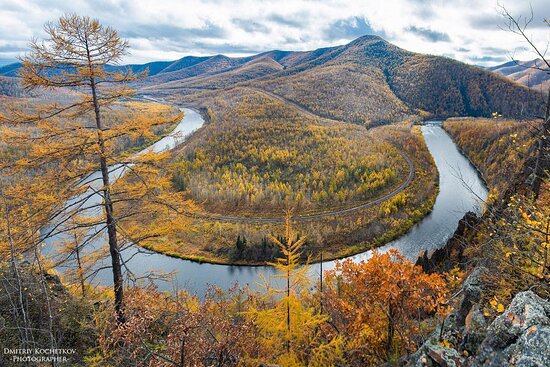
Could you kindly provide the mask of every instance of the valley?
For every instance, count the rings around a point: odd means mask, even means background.
[[[325,259],[341,258],[378,247],[404,234],[432,210],[438,190],[438,173],[418,125],[428,118],[462,115],[490,115],[494,110],[511,117],[533,114],[543,97],[487,71],[443,58],[422,55],[403,50],[375,36],[364,36],[344,46],[301,52],[274,51],[244,58],[214,57],[185,57],[177,61],[124,66],[108,66],[112,72],[149,70],[149,76],[133,83],[139,95],[169,104],[190,107],[199,111],[207,123],[184,143],[169,152],[168,162],[162,171],[172,197],[186,201],[179,223],[166,230],[162,237],[140,241],[144,248],[180,258],[217,263],[259,265],[280,255],[269,236],[280,231],[285,215],[291,216],[299,234],[306,238],[302,260],[317,261],[322,253]],[[145,209],[125,221],[132,227],[149,226],[162,221],[163,212],[152,213]],[[0,74],[9,82],[17,69],[13,65],[0,68]],[[517,104],[506,102],[508,93],[518,95]],[[20,95],[12,81],[7,86]]]
[[[461,115],[488,115],[495,110],[514,117],[531,113],[542,97],[486,71],[443,58],[420,55],[400,49],[377,37],[365,36],[347,45],[307,52],[275,51],[240,59],[217,56],[206,58],[183,58],[138,84],[139,93],[160,97],[168,102],[199,109],[209,123],[182,148],[174,152],[170,174],[175,189],[193,203],[187,214],[189,221],[185,228],[144,247],[180,258],[220,263],[259,265],[278,256],[277,249],[266,234],[277,233],[287,210],[291,210],[298,232],[307,239],[303,259],[318,260],[321,253],[328,259],[343,257],[377,247],[403,234],[432,210],[438,188],[436,168],[416,124],[431,117]],[[505,102],[507,93],[525,95],[525,101],[517,104]]]

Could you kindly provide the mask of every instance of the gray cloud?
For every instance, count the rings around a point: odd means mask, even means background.
[[[508,51],[508,49],[496,47],[482,47],[482,49],[481,49],[483,53],[491,55],[502,55],[507,53]]]
[[[472,28],[480,30],[498,30],[504,26],[504,18],[495,11],[495,13],[490,15],[483,14],[479,15],[474,15],[469,18],[469,24]]]
[[[267,16],[266,19],[272,22],[287,26],[293,27],[295,28],[299,28],[303,27],[305,22],[307,22],[307,14],[296,14],[292,16],[284,16],[280,14],[273,13]]]
[[[325,37],[329,40],[348,39],[352,39],[357,38],[364,35],[371,34],[376,34],[384,37],[385,36],[383,32],[375,32],[371,27],[369,23],[362,17],[350,17],[350,18],[339,20],[331,24],[325,32]]]
[[[234,24],[241,29],[247,32],[254,32],[267,33],[269,32],[269,28],[267,26],[255,21],[251,21],[246,19],[233,19],[232,22]]]
[[[512,4],[503,4],[507,11],[522,24],[527,20],[532,20],[529,25],[529,29],[544,29],[548,27],[541,21],[550,18],[550,6],[547,0],[532,0],[528,1],[516,2]],[[503,10],[499,6],[495,6],[495,10],[493,14],[477,14],[470,17],[469,22],[470,26],[476,29],[483,30],[497,30],[501,29],[506,30],[508,22],[503,14]]]
[[[550,19],[550,5],[547,0],[532,0],[528,1],[522,1],[518,3],[519,9],[512,14],[515,16],[521,16],[529,18],[531,17],[531,10],[532,12],[533,20],[532,25],[531,23],[532,28],[538,28],[547,29],[547,27],[544,23],[540,22],[545,19]]]
[[[415,26],[411,26],[407,28],[406,27],[406,31],[410,32],[428,41],[433,42],[450,42],[450,38],[448,34],[432,30],[428,28],[419,27]]]
[[[6,44],[4,45],[0,45],[0,54],[8,53],[12,53],[23,52],[27,49],[26,47],[22,47],[17,45],[10,44]]]
[[[246,48],[241,45],[236,45],[227,43],[225,44],[210,44],[198,42],[193,42],[192,44],[184,48],[187,50],[190,48],[198,51],[196,52],[210,54],[210,55],[217,54],[247,55],[259,53],[259,52],[271,50],[269,47],[265,48]]]
[[[215,25],[210,22],[206,22],[206,25],[202,28],[185,28],[174,25],[166,24],[158,24],[146,25],[130,30],[120,32],[123,37],[130,38],[161,39],[166,39],[181,40],[197,38],[223,38],[225,35],[225,30],[219,26]]]
[[[503,63],[511,60],[505,56],[484,56],[480,57],[474,56],[470,56],[469,59],[471,63],[476,64],[498,63]]]
[[[482,53],[488,57],[493,56],[503,57],[504,56],[508,57],[511,53],[512,54],[520,52],[526,52],[530,50],[527,47],[523,46],[516,48],[512,50],[506,48],[494,47],[482,47],[481,49]]]

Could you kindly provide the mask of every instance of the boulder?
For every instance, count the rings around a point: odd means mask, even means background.
[[[456,311],[456,322],[459,327],[464,326],[465,320],[473,305],[479,302],[482,296],[483,288],[482,276],[486,272],[486,268],[482,267],[477,267],[466,279],[462,287],[462,292],[463,294],[459,305]]]
[[[536,325],[550,325],[550,302],[546,301],[530,291],[517,293],[506,311],[495,319],[489,327],[487,331],[487,336],[483,342],[483,347],[493,349],[501,349],[513,343],[529,328]]]
[[[412,367],[460,367],[465,366],[465,360],[455,349],[441,345],[435,338],[430,338],[413,356],[407,366]]]
[[[453,235],[442,248],[437,249],[430,253],[426,251],[417,258],[416,265],[421,265],[424,271],[430,273],[436,271],[448,271],[454,267],[463,260],[464,244],[468,242],[468,237],[472,235],[476,231],[468,231],[469,228],[474,228],[480,222],[480,218],[473,212],[467,212],[459,222],[458,226]]]
[[[491,323],[487,330],[487,335],[482,344],[473,366],[491,366],[540,367],[550,366],[550,302],[541,298],[529,290],[517,294],[507,309]]]
[[[492,322],[489,326],[478,305],[474,301],[481,286],[478,281],[481,270],[470,274],[463,287],[464,293],[460,306],[461,310],[469,309],[466,315],[462,327],[458,322],[458,310],[450,314],[445,321],[443,328],[435,331],[431,336],[416,352],[409,356],[407,367],[445,367],[449,366],[490,367],[512,366],[517,367],[550,367],[550,301],[543,299],[530,291],[518,293],[505,311]],[[460,345],[455,349],[451,347],[461,338]],[[438,343],[439,337],[452,345]]]
[[[472,307],[465,320],[465,325],[462,337],[462,341],[460,346],[462,350],[466,350],[470,354],[474,354],[478,352],[479,347],[485,338],[487,333],[487,322],[483,314],[480,310],[477,304]]]
[[[526,332],[522,334],[516,343],[508,348],[505,352],[509,359],[510,363],[518,367],[543,367],[550,366],[550,326],[537,326],[535,325],[526,330]]]

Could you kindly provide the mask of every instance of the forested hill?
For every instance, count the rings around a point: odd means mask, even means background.
[[[138,85],[143,93],[177,95],[186,98],[191,95],[208,91],[226,90],[236,85],[259,88],[297,103],[321,115],[353,122],[383,123],[408,115],[424,111],[436,116],[490,116],[494,111],[511,118],[530,118],[542,114],[543,96],[490,71],[443,57],[418,54],[404,50],[376,36],[363,36],[346,45],[301,52],[281,51],[271,51],[248,57],[232,58],[221,55],[206,57],[188,56],[173,62],[154,62],[142,65],[112,66],[113,70],[129,68],[137,72],[149,67],[149,77]],[[0,67],[0,76],[15,76],[17,71],[17,64]]]

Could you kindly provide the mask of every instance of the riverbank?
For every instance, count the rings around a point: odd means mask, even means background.
[[[356,212],[350,211],[311,218],[298,216],[293,222],[298,233],[308,238],[313,237],[307,234],[327,225],[346,226],[346,220],[351,229],[346,232],[340,229],[342,237],[336,238],[331,242],[312,243],[308,241],[304,247],[303,262],[316,263],[321,260],[321,253],[325,262],[348,257],[383,246],[405,234],[432,211],[439,189],[439,175],[419,127],[413,127],[413,134],[420,143],[419,151],[412,155],[415,161],[410,160],[410,164],[416,166],[417,175],[412,165],[409,180],[397,191],[380,200],[375,200],[375,205]],[[273,262],[279,255],[274,244],[267,240],[267,234],[276,235],[282,225],[283,219],[270,221],[263,218],[256,222],[250,218],[214,217],[195,218],[191,213],[189,218],[192,222],[189,229],[190,235],[181,232],[173,238],[143,246],[149,250],[178,259],[202,263],[237,266],[264,266],[266,262]],[[259,255],[271,254],[269,258],[258,259],[235,256],[235,240],[239,236],[245,243],[241,252],[262,251]],[[251,227],[261,235],[260,239],[253,242],[252,237],[242,233]],[[221,248],[214,245],[214,241],[219,242],[231,231],[236,232],[233,239],[229,238]],[[393,197],[399,193],[404,192],[395,199],[408,201],[405,206],[395,207]],[[423,194],[421,203],[414,205],[413,195],[420,192]],[[201,233],[200,242],[195,243],[186,241],[186,238],[196,238],[195,233]],[[427,170],[418,160],[429,161],[434,170]],[[382,227],[373,228],[371,222],[388,223]],[[392,215],[382,214],[387,207],[391,207]],[[410,139],[412,135],[404,135]],[[378,233],[373,237],[372,232]]]
[[[425,217],[431,213],[438,191],[435,191],[432,196],[421,209],[418,216],[409,218],[408,222],[408,226],[404,226],[398,231],[388,232],[382,236],[374,240],[374,243],[365,244],[361,246],[356,245],[343,252],[335,253],[331,253],[329,249],[322,249],[323,262],[339,260],[353,256],[371,250],[375,250],[380,247],[397,239],[407,233]],[[236,266],[248,267],[251,266],[255,267],[266,266],[266,261],[247,261],[230,259],[230,258],[217,257],[211,254],[199,255],[176,252],[153,245],[141,245],[143,248],[172,258],[194,262],[200,264],[206,264]],[[312,254],[307,259],[307,264],[316,264],[321,262],[321,251]]]
[[[143,107],[149,104],[154,105],[159,105],[163,108],[170,111],[174,116],[173,121],[167,124],[156,126],[153,137],[144,140],[140,142],[131,142],[130,145],[123,148],[121,153],[132,155],[136,154],[144,150],[173,133],[184,116],[183,112],[177,113],[182,110],[168,103],[158,101],[136,98],[127,103],[132,103],[138,106],[142,106],[141,109],[150,110],[150,107]]]

